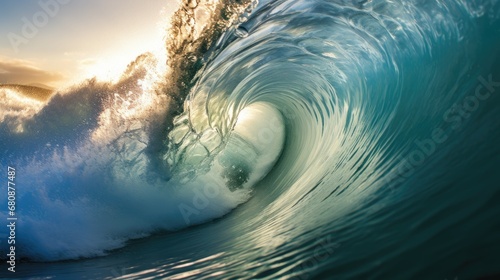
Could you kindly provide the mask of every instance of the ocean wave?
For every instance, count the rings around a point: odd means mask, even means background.
[[[302,245],[314,239],[314,231],[326,232],[339,231],[336,245],[359,241],[361,228],[371,223],[380,225],[380,236],[396,234],[389,224],[390,220],[410,215],[420,200],[408,201],[408,197],[417,193],[439,193],[457,177],[448,178],[435,187],[423,187],[416,183],[440,174],[446,176],[444,158],[460,150],[469,151],[475,147],[462,145],[453,136],[461,129],[466,136],[476,132],[470,116],[474,113],[498,117],[498,107],[483,104],[499,104],[493,93],[498,70],[499,2],[457,1],[279,1],[235,1],[206,2],[185,1],[174,16],[166,46],[168,67],[165,73],[158,73],[155,65],[163,63],[150,54],[143,55],[130,65],[119,82],[112,84],[90,80],[65,92],[58,92],[44,105],[21,97],[23,110],[7,104],[10,111],[1,115],[0,138],[2,147],[0,169],[15,166],[19,173],[19,235],[21,256],[33,260],[56,260],[98,256],[123,246],[128,239],[143,237],[155,232],[176,230],[224,216],[236,207],[252,198],[245,222],[255,227],[242,232],[244,239],[258,248],[265,247],[256,237],[270,232],[284,240],[304,239]],[[270,265],[274,263],[284,270],[266,273],[278,278],[301,265],[300,260],[285,263],[264,258]],[[410,205],[397,207],[400,217],[386,209],[404,202]],[[481,124],[497,130],[499,122],[487,121]],[[360,259],[346,254],[346,267]],[[278,242],[275,247],[299,246],[294,242]],[[444,229],[436,226],[429,230],[435,236]],[[386,258],[394,258],[407,252],[402,249]],[[353,252],[363,253],[359,247],[353,247]],[[428,215],[442,211],[436,207]]]

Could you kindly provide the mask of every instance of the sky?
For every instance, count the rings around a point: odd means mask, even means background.
[[[178,8],[177,0],[0,0],[0,83],[32,84],[40,84],[52,87],[68,86],[89,77],[96,76],[102,80],[113,79],[130,62],[138,55],[147,51],[154,51],[164,47],[164,35],[170,14]]]

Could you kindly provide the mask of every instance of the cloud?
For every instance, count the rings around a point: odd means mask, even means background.
[[[40,84],[51,85],[61,81],[64,77],[59,73],[47,71],[38,68],[34,66],[31,62],[22,60],[13,60],[0,58],[0,83],[7,84]]]
[[[79,64],[84,66],[93,65],[97,63],[98,61],[99,60],[88,58],[90,59],[84,59],[79,61]]]

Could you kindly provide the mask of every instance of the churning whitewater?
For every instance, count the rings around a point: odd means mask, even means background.
[[[182,271],[197,279],[216,277],[213,271],[224,271],[224,277],[274,279],[282,277],[397,278],[476,278],[500,273],[494,262],[500,243],[497,236],[500,192],[498,184],[500,113],[498,93],[500,86],[500,1],[335,0],[221,1],[185,1],[172,17],[165,48],[166,60],[147,52],[131,62],[119,81],[106,83],[91,79],[68,89],[60,89],[48,100],[29,98],[14,87],[0,87],[0,169],[17,168],[17,255],[26,261],[52,261],[105,256],[110,259],[128,253],[118,250],[133,240],[156,234],[166,234],[162,241],[149,237],[167,251],[145,251],[138,265],[121,275],[130,278],[179,276]],[[0,201],[0,220],[7,221],[7,200]],[[161,252],[169,254],[168,263],[185,262],[190,264],[175,266],[162,261]],[[7,251],[6,242],[1,242],[1,251]],[[1,185],[0,192],[7,193],[6,184]],[[213,223],[192,227],[216,219]]]

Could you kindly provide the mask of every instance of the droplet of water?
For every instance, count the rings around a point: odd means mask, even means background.
[[[187,7],[191,9],[195,9],[198,5],[198,2],[195,0],[188,0],[188,2],[186,4]]]
[[[235,30],[235,35],[240,38],[244,38],[248,36],[249,34],[247,29],[241,26],[239,27]]]
[[[244,23],[249,20],[248,19],[246,16],[242,16],[238,18],[238,22],[241,24],[242,23]]]
[[[198,60],[197,56],[193,54],[191,54],[187,57],[189,61],[194,63],[195,62]]]

